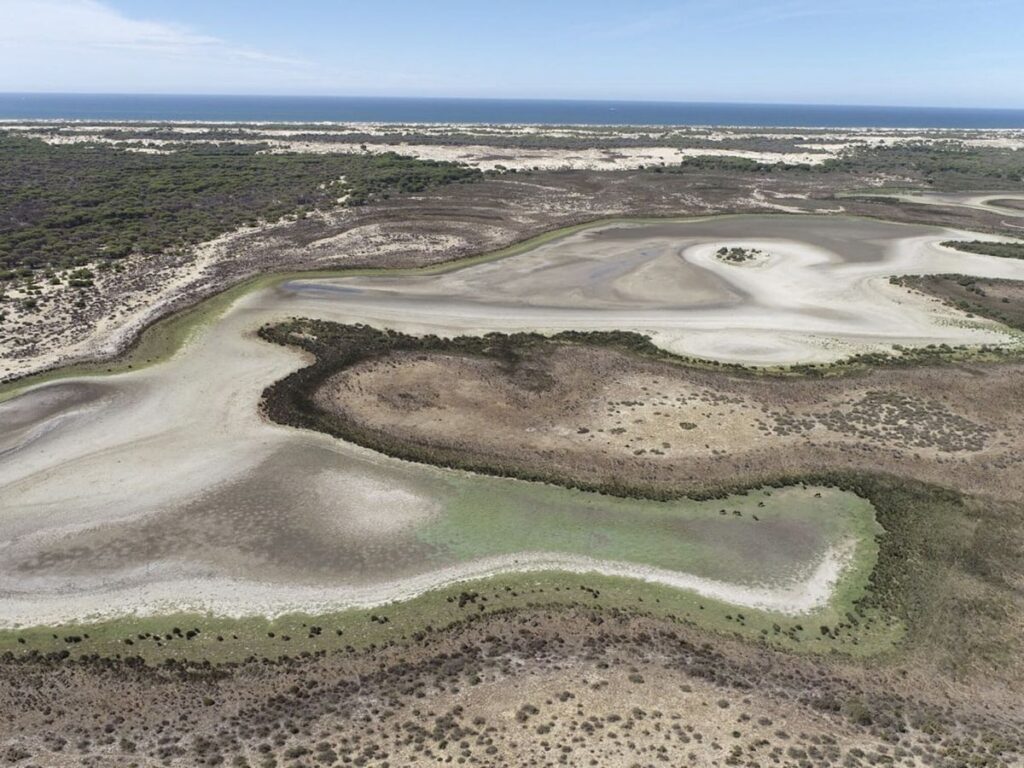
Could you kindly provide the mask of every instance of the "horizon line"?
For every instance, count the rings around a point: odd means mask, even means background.
[[[317,99],[399,101],[519,102],[540,103],[622,104],[792,107],[843,109],[881,109],[933,111],[996,112],[1024,112],[1024,107],[924,105],[845,103],[766,101],[716,101],[698,100],[558,97],[428,96],[392,95],[214,93],[101,91],[96,92],[56,91],[0,91],[0,97],[37,96],[181,98],[283,99]]]

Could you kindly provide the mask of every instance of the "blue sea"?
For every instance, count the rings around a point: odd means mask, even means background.
[[[724,103],[549,100],[335,97],[148,95],[0,94],[0,119],[57,119],[105,121],[237,121],[304,122],[335,121],[423,123],[496,123],[622,125],[716,125],[774,127],[1024,128],[1024,110]]]

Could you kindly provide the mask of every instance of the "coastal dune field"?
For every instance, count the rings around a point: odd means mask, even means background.
[[[610,224],[590,229],[516,256],[434,276],[299,279],[244,295],[167,362],[116,375],[44,384],[0,405],[6,429],[0,447],[0,622],[7,626],[176,610],[208,610],[237,615],[381,604],[459,580],[502,572],[553,569],[639,578],[751,607],[795,615],[825,606],[848,564],[862,579],[873,525],[868,503],[835,490],[794,488],[763,499],[753,494],[710,502],[622,500],[537,484],[480,476],[406,463],[325,435],[270,423],[257,408],[264,388],[310,361],[307,355],[257,339],[257,328],[294,317],[361,323],[413,333],[478,334],[490,331],[636,330],[671,352],[755,365],[825,361],[894,344],[1015,344],[1005,328],[964,314],[887,282],[887,275],[955,271],[1000,278],[1024,278],[1024,263],[942,249],[937,243],[965,233],[861,219],[781,216],[739,216],[675,222]],[[731,264],[719,251],[746,248],[751,259]]]

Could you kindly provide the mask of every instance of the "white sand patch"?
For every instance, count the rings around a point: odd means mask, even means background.
[[[338,529],[357,533],[384,536],[424,524],[441,512],[441,505],[436,501],[376,478],[355,476],[325,469],[313,478],[314,488],[324,508],[333,513],[331,520]]]
[[[374,257],[416,249],[453,252],[467,244],[464,238],[442,233],[404,233],[375,223],[355,226],[339,234],[314,240],[305,247],[316,255],[318,259],[335,263],[346,261],[367,260]]]
[[[751,201],[754,205],[775,210],[786,213],[800,214],[809,212],[806,209],[777,202],[780,199],[793,199],[797,197],[807,199],[807,195],[797,196],[786,196],[779,193],[772,193],[770,198],[764,191],[758,188],[754,190],[751,195]]]
[[[963,143],[968,146],[983,148],[993,148],[1019,150],[1024,149],[1024,135],[1017,134],[992,138],[968,138],[963,140]]]
[[[520,170],[534,169],[547,170],[617,170],[632,169],[653,165],[676,165],[689,157],[734,157],[766,164],[820,164],[839,152],[779,152],[715,148],[631,147],[567,149],[544,148],[540,149],[478,145],[364,144],[289,140],[272,143],[277,152],[346,153],[366,152],[372,154],[392,152],[422,159],[463,163],[485,170],[505,168]]]
[[[690,157],[736,157],[766,164],[820,164],[852,146],[847,142],[802,145],[796,151],[766,151],[718,147],[617,146],[608,148],[584,147],[576,149],[508,147],[486,143],[486,138],[522,134],[525,130],[499,126],[483,129],[479,126],[351,126],[349,131],[331,130],[332,136],[370,132],[383,137],[402,134],[398,131],[411,129],[418,133],[443,137],[446,132],[468,133],[483,140],[478,144],[446,144],[388,143],[316,139],[316,125],[295,129],[265,128],[243,128],[230,138],[216,136],[204,137],[202,128],[171,127],[170,131],[183,134],[183,140],[127,135],[128,130],[138,133],[158,130],[142,128],[114,128],[106,127],[61,125],[58,131],[27,130],[22,134],[56,146],[87,143],[119,145],[128,151],[165,153],[185,139],[216,144],[269,145],[269,152],[344,153],[382,154],[392,152],[421,159],[464,163],[485,170],[505,169],[526,170],[624,170],[656,165],[675,165]],[[536,126],[530,133],[553,138],[613,138],[618,141],[677,136],[681,139],[704,138],[701,132],[678,131],[624,132],[607,129],[599,132],[567,129],[542,130]],[[710,138],[720,142],[732,138],[756,138],[757,134],[711,134]],[[25,126],[6,126],[8,130],[19,130]]]
[[[667,147],[630,147],[609,149],[589,148],[568,150],[564,149],[534,149],[480,145],[388,144],[371,143],[367,144],[290,140],[271,142],[276,152],[343,153],[356,153],[383,154],[391,152],[424,160],[464,163],[484,170],[507,169],[525,170],[529,169],[552,170],[610,170],[631,169],[658,164],[678,164],[683,156],[678,149]],[[709,150],[708,155],[717,151]]]

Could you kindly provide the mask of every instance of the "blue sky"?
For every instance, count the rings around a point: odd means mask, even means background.
[[[294,94],[670,100],[902,105],[1024,107],[1024,0],[699,0],[607,2],[600,0],[290,0],[0,0],[0,91]]]

